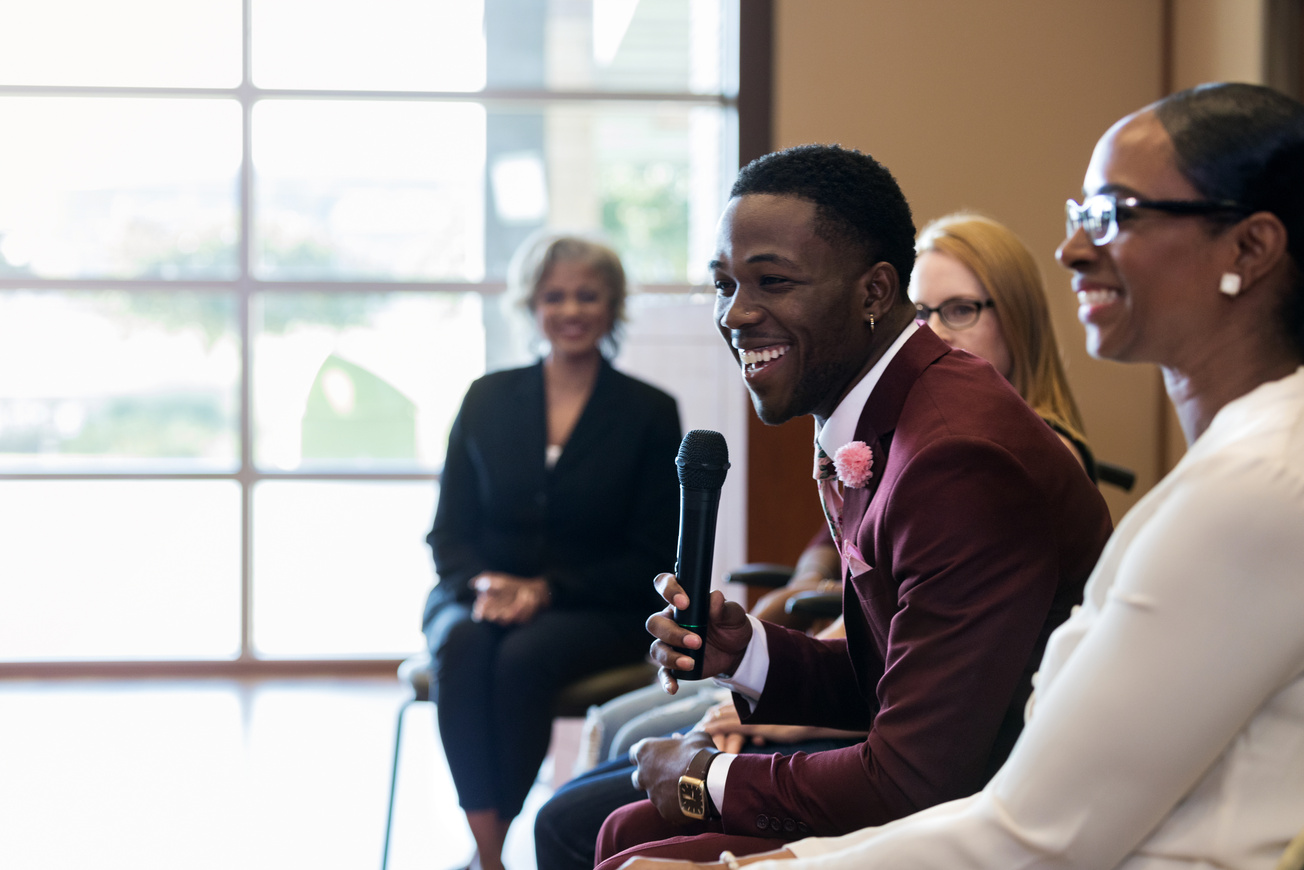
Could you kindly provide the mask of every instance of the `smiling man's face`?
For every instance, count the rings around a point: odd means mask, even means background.
[[[716,291],[715,317],[718,329],[733,349],[760,420],[773,425],[808,413],[825,420],[862,370],[871,343],[864,269],[857,252],[836,247],[815,233],[816,206],[810,201],[794,196],[751,194],[730,200],[719,224],[716,255],[711,265]]]

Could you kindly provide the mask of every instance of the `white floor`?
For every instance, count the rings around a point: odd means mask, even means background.
[[[165,681],[0,681],[0,869],[13,870],[357,870],[380,867],[395,715],[408,691],[395,681],[370,679],[300,679],[243,683],[223,680]],[[464,865],[473,850],[436,737],[432,705],[416,704],[407,713],[389,866],[393,870],[446,870]],[[508,838],[508,870],[533,870],[532,817],[551,789],[538,784]]]

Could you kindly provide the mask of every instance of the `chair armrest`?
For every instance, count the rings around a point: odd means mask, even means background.
[[[739,566],[725,574],[724,581],[741,583],[745,585],[770,588],[779,588],[787,584],[795,569],[791,566],[782,565],[771,563],[750,563]]]
[[[816,619],[835,619],[842,614],[842,593],[838,591],[808,591],[795,594],[785,603],[785,612],[794,615],[801,615]]]
[[[1129,469],[1115,464],[1096,460],[1096,472],[1098,480],[1102,483],[1110,484],[1128,492],[1133,488],[1136,478],[1136,473]]]
[[[409,657],[400,664],[397,671],[399,681],[410,685],[414,692],[415,701],[430,701],[433,662],[428,652],[422,652]]]

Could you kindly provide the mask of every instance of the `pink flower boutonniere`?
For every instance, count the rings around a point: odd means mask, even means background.
[[[847,487],[857,489],[864,488],[872,476],[873,453],[870,447],[862,441],[852,441],[839,448],[834,455],[833,462],[839,480]]]

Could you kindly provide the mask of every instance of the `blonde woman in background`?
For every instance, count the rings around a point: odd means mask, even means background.
[[[923,228],[916,243],[917,257],[909,290],[920,316],[945,342],[989,361],[1074,452],[1092,479],[1096,480],[1096,463],[1085,439],[1081,415],[1069,386],[1051,323],[1042,278],[1031,253],[1012,231],[986,216],[961,212],[936,219]]]

